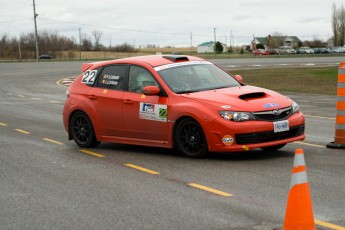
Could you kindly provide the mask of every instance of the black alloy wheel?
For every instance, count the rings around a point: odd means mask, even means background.
[[[77,145],[84,148],[90,148],[95,146],[101,143],[97,141],[95,135],[93,126],[90,119],[89,118],[84,112],[76,112],[72,117],[70,123],[70,130],[73,138]]]
[[[201,158],[205,156],[208,152],[208,148],[207,141],[202,128],[199,123],[192,119],[188,118],[183,120],[177,125],[176,130],[174,134],[175,147],[177,148],[179,152],[188,157],[193,158]]]

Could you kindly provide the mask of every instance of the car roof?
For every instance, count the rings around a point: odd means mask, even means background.
[[[147,64],[153,67],[169,64],[180,62],[197,61],[203,61],[204,59],[192,56],[184,55],[149,55],[147,56],[139,56],[120,59],[90,63],[83,63],[82,66],[82,70],[83,72],[92,67],[95,68],[106,65],[119,64]]]

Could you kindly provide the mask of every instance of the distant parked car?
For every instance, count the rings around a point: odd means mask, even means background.
[[[300,47],[297,51],[297,53],[302,54],[314,54],[315,53],[314,50],[309,47]]]
[[[345,48],[343,47],[331,47],[333,48],[329,48],[329,52],[332,53],[344,53],[345,52]]]
[[[275,55],[279,54],[279,53],[278,49],[274,48],[271,48],[266,51],[268,51],[270,55]]]
[[[278,54],[286,54],[284,55],[291,54],[295,54],[297,53],[296,50],[289,46],[280,46],[278,49]]]
[[[313,48],[315,54],[324,54],[329,53],[329,50],[326,48]]]
[[[43,54],[45,55],[41,55],[40,54],[39,59],[53,59],[53,57],[49,55]]]
[[[328,49],[326,48],[321,48],[321,52],[322,54],[329,53]]]
[[[252,52],[255,56],[260,55],[258,56],[265,55],[269,55],[270,54],[267,50],[261,49],[255,49],[257,50],[252,50]]]

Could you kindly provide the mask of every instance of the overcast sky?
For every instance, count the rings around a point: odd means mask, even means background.
[[[331,21],[332,4],[335,3],[339,9],[345,0],[218,0],[118,0],[100,0],[96,1],[78,0],[35,0],[36,4],[37,22],[38,32],[46,31],[55,32],[61,35],[74,38],[79,42],[79,27],[83,36],[88,36],[93,39],[91,32],[97,30],[103,33],[100,42],[106,46],[120,44],[127,42],[136,46],[150,44],[162,46],[190,46],[191,41],[194,47],[204,42],[214,40],[214,28],[216,28],[216,36],[219,41],[229,44],[231,32],[233,36],[235,44],[249,44],[253,37],[263,37],[276,32],[286,35],[298,36],[302,41],[317,38],[325,41],[332,36]],[[33,7],[33,0],[0,0],[0,35],[18,36],[22,33],[34,32]]]

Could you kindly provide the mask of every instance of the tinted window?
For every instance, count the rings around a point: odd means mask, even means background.
[[[127,70],[127,66],[123,65],[111,65],[113,66],[108,66],[104,67],[102,71],[97,80],[97,87],[111,89],[117,90],[121,90],[123,89],[123,85],[126,78]]]

